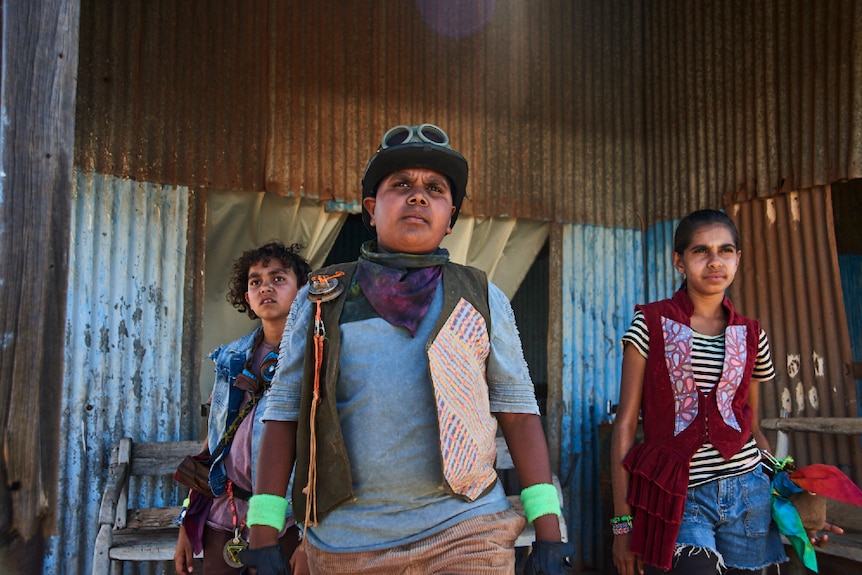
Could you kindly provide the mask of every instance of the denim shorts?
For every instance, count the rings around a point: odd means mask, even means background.
[[[769,477],[759,467],[744,474],[716,480],[688,489],[683,517],[676,544],[677,552],[686,553],[681,547],[693,547],[707,550],[717,555],[719,564],[728,568],[757,569],[787,560],[779,533],[771,515],[771,486]]]

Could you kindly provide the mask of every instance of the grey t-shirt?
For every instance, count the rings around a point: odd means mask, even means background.
[[[313,544],[325,550],[342,551],[376,550],[398,546],[430,536],[456,523],[480,515],[499,512],[510,507],[499,482],[491,493],[471,503],[441,491],[443,481],[434,393],[429,377],[425,345],[443,305],[443,287],[439,285],[432,304],[413,339],[405,328],[394,327],[379,317],[341,324],[341,365],[337,391],[337,407],[354,480],[356,500],[339,505],[316,526],[306,530]],[[491,312],[491,345],[486,372],[491,412],[539,413],[510,304],[501,290],[489,282],[489,300]],[[312,305],[307,298],[307,287],[299,292],[286,323],[279,361],[263,420],[297,421],[308,322],[312,319]]]

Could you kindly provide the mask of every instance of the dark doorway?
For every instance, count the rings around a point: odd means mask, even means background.
[[[862,404],[859,400],[862,395],[862,296],[862,221],[862,211],[859,207],[859,198],[862,193],[862,179],[832,184],[833,217],[841,282],[853,361],[853,375],[855,382],[858,415],[862,416]]]
[[[360,253],[360,247],[364,242],[373,238],[370,232],[365,228],[360,214],[351,214],[347,218],[341,229],[337,238],[324,263],[326,265],[353,261],[357,259]]]
[[[542,415],[546,414],[547,395],[548,391],[547,350],[549,302],[549,245],[546,241],[530,268],[513,299],[512,304],[520,334],[525,356],[536,391],[536,395]]]

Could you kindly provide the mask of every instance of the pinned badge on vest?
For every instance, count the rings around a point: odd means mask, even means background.
[[[345,274],[339,271],[330,276],[319,275],[311,277],[309,283],[308,297],[310,301],[321,302],[325,302],[330,301],[338,297],[344,290],[344,285],[337,280]]]

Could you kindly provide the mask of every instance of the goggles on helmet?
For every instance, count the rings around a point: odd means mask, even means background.
[[[434,145],[448,147],[449,143],[449,138],[445,131],[436,125],[426,123],[416,126],[398,125],[388,130],[383,136],[379,150],[384,150],[389,148],[389,147],[412,143],[429,143]]]
[[[405,168],[425,168],[435,170],[448,178],[452,186],[452,199],[455,210],[451,220],[453,226],[465,197],[468,177],[468,164],[464,156],[450,147],[449,138],[444,130],[434,124],[424,123],[414,126],[399,124],[386,131],[376,152],[368,162],[362,180],[362,199],[375,196],[377,186],[386,175]],[[363,224],[376,237],[376,231],[370,224],[370,215],[363,205],[362,210]]]

